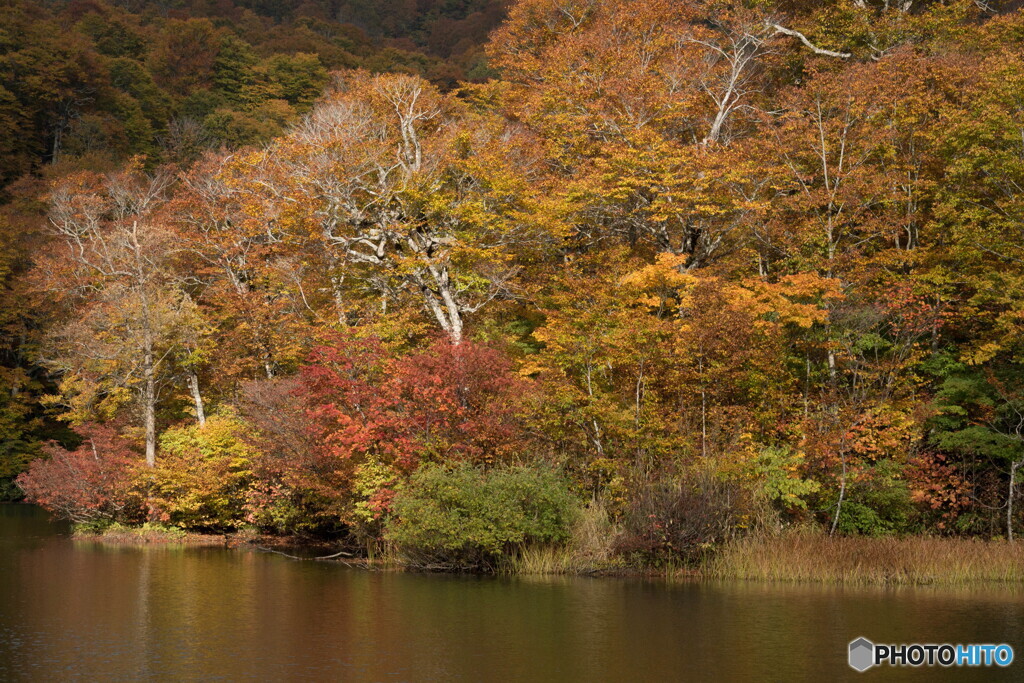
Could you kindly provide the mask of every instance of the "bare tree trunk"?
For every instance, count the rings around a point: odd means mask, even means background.
[[[151,468],[155,467],[156,455],[156,420],[155,416],[156,404],[156,386],[154,366],[154,360],[151,341],[147,338],[145,342],[144,363],[143,373],[144,377],[144,409],[145,431],[145,456],[147,466]]]
[[[839,519],[841,514],[843,514],[843,502],[846,498],[846,437],[841,440],[842,445],[840,446],[839,459],[843,467],[839,481],[839,500],[836,504],[836,515],[833,519],[833,524],[828,531],[828,536],[836,536],[836,529],[839,525]]]
[[[1007,537],[1010,542],[1014,541],[1013,526],[1013,507],[1015,492],[1015,485],[1016,471],[1024,463],[1024,459],[1020,461],[1011,461],[1011,467],[1008,487],[1007,510],[1006,522],[1007,526]]]
[[[702,142],[703,145],[707,145],[717,143],[721,135],[721,129],[725,122],[729,110],[725,107],[727,103],[723,102],[716,115],[709,132]]]
[[[841,510],[845,495],[847,473],[845,449],[840,454],[842,467],[841,476],[841,484],[835,513],[829,534],[831,536],[835,534],[841,514]]]
[[[450,339],[454,345],[458,345],[461,341],[461,328],[457,331],[452,327],[452,322],[447,316],[445,311],[432,293],[428,291],[424,291],[424,296],[428,307],[434,316],[441,328],[448,334]]]
[[[58,124],[58,125],[54,133],[53,148],[52,146],[51,160],[54,164],[60,160],[62,148],[63,133],[64,129],[63,124]]]
[[[339,325],[343,328],[348,327],[348,319],[346,311],[344,291],[343,287],[345,279],[345,272],[343,268],[343,262],[338,257],[336,253],[333,249],[327,248],[327,254],[329,261],[329,271],[328,275],[331,286],[331,292],[334,304],[335,312]],[[324,234],[326,240],[330,241],[331,237],[330,231],[325,229]]]
[[[706,418],[707,412],[707,403],[703,364],[703,357],[698,357],[701,387],[700,386],[701,401],[701,445],[702,457],[707,458],[707,422]]]
[[[348,326],[348,320],[345,305],[344,294],[342,286],[344,278],[342,277],[331,276],[332,291],[337,319],[340,326],[344,328]]]
[[[455,297],[452,287],[448,271],[446,266],[437,267],[431,264],[428,268],[438,293],[444,304],[443,310],[437,304],[432,304],[441,325],[448,333],[454,346],[459,345],[462,339],[463,329],[462,312]]]
[[[206,420],[203,398],[200,391],[198,375],[193,371],[189,371],[187,382],[192,395],[196,410],[197,421],[200,427],[205,426]]]
[[[602,440],[602,432],[595,416],[591,420],[594,431],[594,436],[592,441],[596,448],[599,457],[604,457],[604,452]],[[592,364],[589,359],[586,366],[586,375],[588,394],[593,400],[594,394],[592,383]]]
[[[809,355],[809,352],[805,357],[805,385],[803,394],[804,416],[807,417],[809,413],[810,376],[811,366]]]
[[[452,313],[450,336],[453,345],[457,346],[461,343],[463,335],[463,329],[461,315],[457,310]]]

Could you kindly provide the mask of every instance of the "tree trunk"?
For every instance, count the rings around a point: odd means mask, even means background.
[[[602,432],[595,416],[591,420],[594,431],[594,436],[592,441],[596,448],[598,457],[603,458],[604,454],[602,439]],[[588,360],[586,368],[586,375],[588,394],[593,400],[594,394],[592,384],[592,363]]]
[[[155,467],[156,455],[156,420],[155,416],[156,404],[156,388],[154,360],[151,341],[147,339],[145,343],[144,362],[143,372],[144,376],[144,408],[145,430],[145,454],[147,467]]]
[[[344,295],[342,287],[343,279],[342,277],[331,276],[332,291],[337,319],[339,324],[343,328],[348,327],[348,320],[345,305]]]
[[[193,399],[195,405],[197,420],[200,427],[205,426],[206,420],[204,405],[200,390],[198,376],[194,371],[190,371],[187,380]]]
[[[429,289],[426,293],[430,300],[429,304],[440,325],[448,334],[453,345],[458,345],[462,342],[463,328],[462,312],[457,302],[446,266],[429,265],[427,269],[434,284],[434,289],[442,302],[437,301]]]
[[[700,355],[698,358],[701,387],[700,385],[701,403],[701,449],[702,457],[707,458],[707,400],[704,379],[703,359]]]
[[[841,463],[842,467],[841,476],[841,482],[838,500],[834,518],[830,530],[829,535],[831,536],[835,534],[841,514],[841,510],[845,495],[846,481],[847,471],[845,449],[841,453]]]
[[[709,132],[702,142],[703,145],[707,145],[717,143],[720,137],[722,127],[726,119],[728,110],[724,101],[718,110]]]
[[[1011,461],[1011,467],[1008,488],[1007,511],[1006,523],[1007,525],[1007,537],[1010,542],[1014,541],[1013,526],[1013,507],[1015,492],[1015,485],[1016,471],[1024,463],[1024,459],[1020,461]]]

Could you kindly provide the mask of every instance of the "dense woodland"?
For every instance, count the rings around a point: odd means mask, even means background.
[[[205,532],[237,529],[349,539],[371,549],[394,543],[427,562],[483,563],[524,543],[583,543],[580,534],[603,536],[605,554],[656,562],[691,558],[736,536],[807,523],[837,534],[962,534],[1012,537],[1023,515],[1015,499],[1024,453],[1021,347],[1024,316],[1024,15],[1013,2],[969,0],[519,0],[506,9],[501,2],[211,1],[0,3],[0,171],[7,182],[0,216],[3,344],[0,469],[10,489],[82,523],[155,522]]]

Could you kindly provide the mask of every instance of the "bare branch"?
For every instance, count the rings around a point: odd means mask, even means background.
[[[776,33],[780,33],[791,37],[795,37],[816,54],[843,59],[850,59],[854,54],[847,52],[839,52],[820,47],[811,42],[804,34],[798,31],[784,27],[778,24],[773,24],[772,27]]]

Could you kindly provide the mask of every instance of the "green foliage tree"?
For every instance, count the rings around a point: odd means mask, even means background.
[[[227,34],[222,37],[217,55],[214,61],[213,89],[224,96],[227,101],[237,105],[246,104],[247,94],[256,82],[255,68],[259,60],[254,48],[233,34]]]
[[[304,113],[309,110],[315,100],[320,97],[328,80],[327,72],[321,64],[317,56],[312,54],[298,53],[294,55],[275,55],[265,62],[260,69],[265,84],[262,88],[266,95],[266,99],[284,99],[298,111]]]
[[[1020,467],[1024,466],[1024,399],[1017,389],[1024,380],[1024,368],[1014,361],[971,366],[947,356],[936,364],[941,379],[935,398],[935,415],[931,421],[931,444],[970,461],[971,469],[985,471],[994,467],[1005,480],[1005,495],[1000,507],[1005,507],[1005,530],[1008,538],[1013,540],[1015,519],[1019,511],[1014,508]]]

